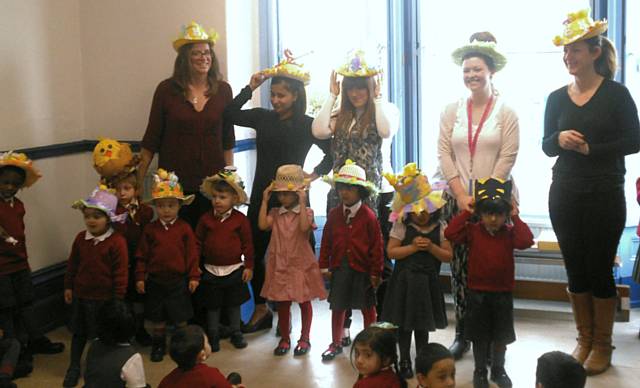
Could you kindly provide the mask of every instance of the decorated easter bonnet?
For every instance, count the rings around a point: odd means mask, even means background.
[[[25,173],[25,181],[22,187],[28,187],[35,183],[42,175],[33,165],[33,162],[23,153],[16,153],[12,151],[8,151],[0,154],[0,168],[7,166],[13,166],[17,168],[22,169]]]
[[[496,72],[501,70],[506,65],[507,61],[506,57],[498,50],[496,42],[492,42],[473,40],[473,41],[460,47],[453,51],[452,56],[453,61],[456,65],[461,66],[464,60],[464,58],[470,54],[478,54],[483,55],[492,59],[494,63]]]
[[[381,69],[377,67],[369,65],[365,57],[365,53],[362,49],[349,52],[346,62],[335,70],[337,73],[346,77],[370,77],[380,73]]]
[[[563,23],[565,27],[562,35],[558,35],[554,37],[553,42],[556,46],[563,46],[582,40],[592,38],[605,32],[608,27],[608,23],[606,19],[595,21],[589,16],[590,10],[588,9],[583,9],[573,13],[569,13],[566,20]]]
[[[301,81],[304,85],[308,85],[310,81],[310,72],[304,69],[302,64],[296,63],[296,59],[288,48],[284,52],[285,58],[273,67],[264,70],[260,73],[270,77],[283,77]]]
[[[104,185],[100,185],[99,187],[95,188],[91,194],[87,199],[75,201],[72,205],[73,208],[82,210],[86,208],[90,208],[99,210],[105,213],[109,218],[113,222],[123,223],[126,219],[128,215],[126,212],[116,216],[116,211],[118,200],[116,196]]]
[[[506,181],[496,178],[484,178],[482,179],[477,179],[474,183],[474,197],[476,204],[482,201],[489,200],[502,200],[506,202],[511,202],[512,182],[510,181]]]
[[[244,184],[237,172],[237,168],[234,166],[227,166],[215,175],[205,178],[202,183],[200,189],[204,195],[210,198],[212,196],[214,185],[215,187],[216,182],[224,181],[234,190],[238,197],[236,205],[244,204],[248,202],[247,195],[244,189]]]
[[[99,141],[94,148],[93,153],[93,165],[95,170],[101,177],[101,182],[109,187],[115,187],[115,184],[123,178],[135,172],[139,163],[140,159],[139,155],[133,154],[128,143],[122,143],[110,138],[99,138]]]
[[[440,183],[434,184],[435,188],[428,182],[428,178],[417,167],[416,163],[410,163],[404,166],[402,173],[396,175],[389,173],[383,174],[396,191],[392,202],[389,220],[394,223],[398,219],[402,220],[407,214],[412,212],[418,214],[424,211],[432,213],[442,208],[446,203],[442,197],[446,184]]]
[[[158,199],[169,198],[175,198],[182,202],[182,204],[187,205],[191,204],[194,199],[194,195],[185,196],[182,187],[178,181],[177,175],[173,172],[168,172],[160,167],[153,176],[154,181],[152,189],[152,196],[151,201]]]
[[[207,42],[214,46],[219,36],[219,35],[214,29],[210,29],[207,33],[202,26],[194,21],[193,21],[185,26],[183,26],[181,31],[177,39],[173,41],[173,47],[177,52],[184,44]]]
[[[377,190],[375,186],[372,182],[366,180],[366,173],[364,169],[351,160],[347,159],[344,166],[341,167],[337,173],[335,171],[332,177],[324,176],[323,180],[333,186],[337,183],[342,183],[350,185],[355,185],[365,187],[371,194],[375,194]]]
[[[300,165],[289,164],[278,167],[274,181],[272,183],[272,191],[276,192],[281,191],[296,191],[307,188],[309,183],[309,179],[305,179],[303,170]]]

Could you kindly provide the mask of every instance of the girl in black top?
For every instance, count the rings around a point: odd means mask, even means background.
[[[572,355],[586,368],[588,374],[601,373],[607,369],[611,362],[613,321],[616,307],[616,290],[612,273],[613,263],[626,218],[626,206],[624,192],[625,156],[639,151],[640,145],[640,126],[636,107],[627,89],[613,80],[616,67],[616,52],[611,42],[599,34],[606,30],[606,22],[591,20],[585,12],[570,15],[567,24],[582,20],[591,26],[581,34],[570,36],[566,31],[564,37],[556,37],[556,45],[564,45],[564,62],[569,72],[574,78],[570,84],[551,93],[546,104],[543,150],[550,157],[558,157],[553,169],[553,177],[549,195],[549,213],[563,256],[568,277],[569,293],[578,332],[578,344]]]
[[[315,144],[326,154],[311,174],[304,174],[312,180],[331,171],[333,161],[330,150],[331,145],[330,140],[319,140],[312,135],[311,128],[312,118],[306,115],[306,95],[303,82],[308,81],[308,72],[305,79],[299,72],[294,74],[287,71],[297,65],[286,60],[273,68],[253,75],[249,83],[234,99],[225,111],[225,119],[229,119],[233,124],[256,129],[256,166],[251,193],[248,215],[252,227],[253,241],[255,252],[254,275],[251,281],[256,308],[250,322],[243,327],[243,332],[249,333],[272,327],[272,315],[260,294],[264,280],[264,257],[270,238],[270,232],[261,231],[256,225],[263,192],[272,181],[279,166],[287,164],[303,165],[311,146]],[[241,110],[242,106],[251,99],[252,92],[274,73],[271,82],[271,102],[273,110],[258,108]],[[276,203],[269,203],[269,208],[276,206]]]

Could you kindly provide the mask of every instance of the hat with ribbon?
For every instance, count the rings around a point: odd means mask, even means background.
[[[124,223],[129,213],[126,212],[119,215],[116,214],[116,210],[118,202],[116,195],[105,186],[101,185],[95,188],[91,194],[87,199],[75,201],[71,206],[75,209],[83,210],[86,208],[96,209],[102,211],[107,215],[111,222]]]
[[[25,172],[25,182],[23,183],[23,187],[29,187],[35,183],[38,179],[42,177],[41,173],[33,166],[33,162],[23,153],[16,153],[12,151],[10,151],[0,154],[0,168],[7,166],[12,166],[21,169]]]
[[[169,198],[176,198],[183,204],[188,205],[193,202],[195,196],[193,194],[186,196],[184,195],[182,187],[178,181],[177,175],[173,172],[168,172],[160,167],[153,176],[154,182],[152,190],[152,196],[151,201],[158,199]]]
[[[310,81],[310,72],[304,69],[303,65],[295,61],[301,57],[294,57],[289,49],[284,50],[285,58],[273,67],[264,70],[260,73],[270,77],[283,77],[301,81],[304,85],[308,85]]]
[[[490,58],[494,63],[496,72],[501,70],[506,65],[507,61],[506,56],[499,51],[495,42],[473,40],[473,41],[458,48],[453,51],[452,56],[453,62],[460,67],[464,61],[465,57],[467,57],[471,54],[479,54]]]
[[[274,181],[272,183],[272,191],[276,192],[281,191],[296,191],[308,188],[309,180],[304,177],[304,173],[302,167],[299,165],[290,164],[278,167]]]
[[[374,184],[366,179],[366,173],[364,169],[351,160],[347,159],[344,166],[341,167],[338,172],[334,172],[332,176],[324,176],[323,180],[335,187],[335,183],[340,183],[365,187],[371,194],[377,193],[377,189]]]
[[[590,11],[589,9],[582,9],[582,10],[568,14],[567,18],[563,23],[565,27],[562,35],[555,36],[553,40],[554,45],[559,46],[563,46],[599,35],[605,32],[608,27],[608,23],[606,19],[594,21],[589,15]]]
[[[237,168],[234,166],[227,166],[215,175],[205,178],[202,183],[200,189],[203,194],[211,199],[216,182],[225,182],[235,191],[237,198],[235,205],[240,205],[248,202],[248,198],[244,188],[244,184],[237,172]]]
[[[202,26],[194,21],[193,21],[184,27],[183,25],[181,32],[176,40],[173,41],[173,47],[177,52],[184,44],[207,42],[214,45],[219,37],[219,35],[214,29],[210,29],[207,33]]]
[[[368,65],[365,52],[362,50],[355,50],[348,53],[346,62],[335,70],[337,73],[346,77],[370,77],[380,73],[382,70],[378,67]]]
[[[402,173],[395,175],[391,173],[384,173],[383,175],[394,188],[395,192],[391,207],[390,221],[394,222],[399,219],[401,220],[409,213],[414,213],[418,214],[424,211],[432,213],[442,208],[446,203],[442,197],[447,184],[443,182],[437,182],[432,185],[429,182],[427,177],[417,167],[416,163],[410,163],[404,166]]]

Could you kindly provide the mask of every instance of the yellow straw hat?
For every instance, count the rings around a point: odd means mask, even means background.
[[[346,77],[370,77],[375,75],[381,73],[381,69],[377,67],[368,65],[365,52],[362,50],[356,50],[348,53],[346,62],[335,70],[337,73]]]
[[[275,66],[264,70],[261,73],[267,76],[272,77],[278,76],[279,77],[284,77],[300,81],[305,85],[308,85],[310,81],[310,72],[305,70],[301,64],[295,62],[296,58],[292,56],[291,50],[287,49],[284,52],[285,58]]]
[[[35,183],[42,176],[40,172],[33,166],[33,162],[23,153],[16,153],[12,151],[10,151],[0,154],[0,167],[9,166],[13,166],[21,169],[25,171],[25,181],[22,187],[28,187]]]
[[[166,170],[159,168],[153,177],[154,181],[152,192],[152,197],[151,201],[164,198],[177,198],[182,204],[187,205],[191,204],[196,196],[192,195],[185,196],[182,187],[178,181],[178,177],[172,172],[167,172]]]
[[[173,41],[173,47],[177,52],[183,45],[187,44],[203,42],[207,42],[214,45],[219,37],[219,35],[214,29],[210,29],[207,33],[202,26],[194,21],[193,21],[187,25],[182,27],[181,33],[177,39]]]
[[[563,46],[582,40],[592,38],[605,32],[608,27],[608,23],[606,19],[594,21],[589,15],[590,11],[589,9],[583,9],[573,13],[569,13],[566,20],[563,23],[565,27],[562,35],[558,35],[554,37],[553,42],[556,46]]]
[[[237,172],[237,168],[234,166],[227,166],[215,175],[205,178],[202,183],[200,189],[203,194],[209,198],[211,198],[213,192],[213,188],[216,182],[223,181],[225,182],[236,192],[238,199],[235,205],[240,205],[248,202],[248,197],[244,189],[244,184]]]

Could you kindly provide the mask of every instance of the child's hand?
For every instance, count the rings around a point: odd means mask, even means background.
[[[420,236],[416,236],[412,241],[412,246],[414,247],[415,251],[417,251],[421,250],[421,243],[423,238]]]
[[[422,237],[419,244],[420,249],[426,251],[430,249],[432,245],[432,241],[428,238],[426,237]]]
[[[190,293],[196,292],[195,291],[199,285],[199,281],[195,280],[190,280],[188,284],[188,286]]]
[[[299,198],[299,203],[302,204],[306,205],[307,194],[305,189],[303,188],[298,190],[297,189],[297,193]]]
[[[72,302],[72,294],[73,294],[71,289],[65,289],[64,294],[64,299],[66,304],[71,304]]]
[[[252,278],[253,274],[253,271],[250,269],[245,268],[242,274],[242,280],[244,283],[248,283]]]
[[[332,276],[332,273],[329,271],[325,271],[327,272],[322,272],[322,275],[325,281],[330,281]]]
[[[263,192],[263,194],[262,201],[267,204],[270,199],[272,192],[273,188],[273,184],[270,184]]]
[[[137,281],[136,284],[136,289],[139,294],[145,294],[145,285],[144,281]]]
[[[380,285],[381,281],[381,280],[380,276],[371,276],[370,278],[371,282],[371,286],[372,285],[374,289],[378,287]]]
[[[519,210],[517,202],[516,203],[514,199],[512,199],[512,204],[511,217],[520,215],[519,214]]]

